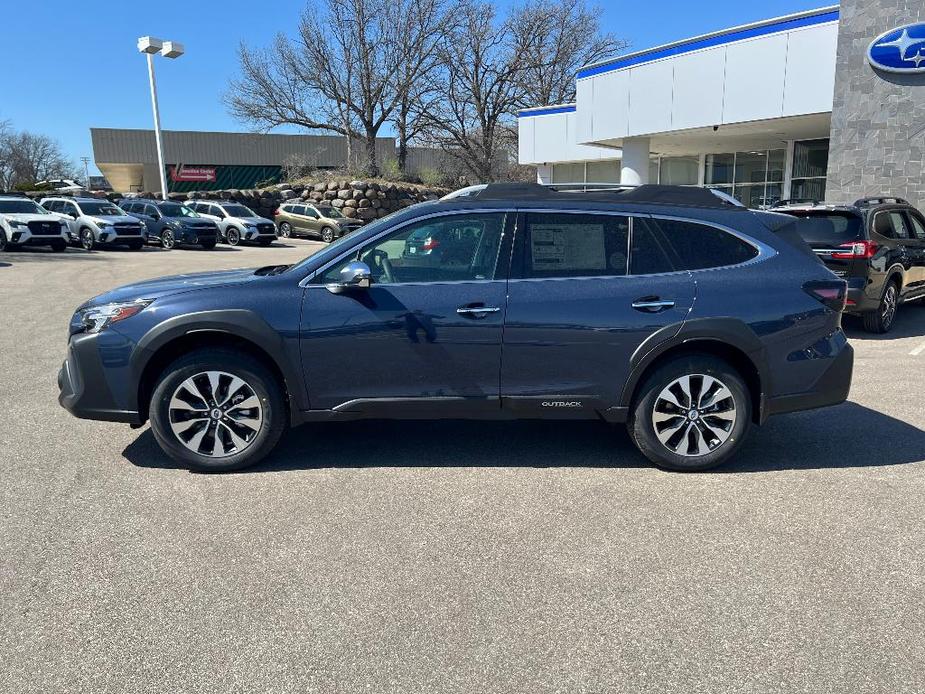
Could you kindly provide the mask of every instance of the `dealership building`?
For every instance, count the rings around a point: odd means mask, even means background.
[[[633,53],[582,68],[577,75],[576,102],[525,109],[519,113],[519,162],[536,166],[540,183],[656,183],[707,186],[728,192],[754,208],[785,199],[851,201],[866,196],[894,194],[925,208],[925,8],[924,0],[846,0],[842,4],[737,27]]]
[[[346,137],[332,135],[276,134],[166,130],[162,132],[168,192],[252,188],[279,180],[285,166],[310,169],[336,169],[347,167],[349,154]],[[135,129],[90,128],[94,162],[116,192],[159,192],[161,187],[155,135],[153,130]],[[408,151],[407,169],[416,174],[428,168],[439,169],[445,166],[442,154],[435,150],[412,146]],[[380,165],[396,157],[395,138],[376,138],[376,149]],[[354,157],[364,146],[358,142],[353,149]]]

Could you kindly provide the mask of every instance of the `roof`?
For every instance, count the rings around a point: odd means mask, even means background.
[[[513,201],[523,200],[556,202],[567,205],[579,202],[629,203],[667,205],[735,210],[747,209],[738,203],[709,189],[697,187],[647,184],[639,186],[630,186],[617,184],[543,185],[532,183],[494,183],[460,190],[444,197],[445,202],[474,200]]]

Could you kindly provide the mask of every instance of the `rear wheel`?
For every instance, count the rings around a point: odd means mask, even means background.
[[[281,385],[260,362],[243,353],[221,349],[201,349],[184,356],[166,368],[155,388],[150,406],[152,431],[161,448],[171,457],[194,470],[205,472],[222,472],[240,469],[256,463],[275,447],[286,426],[286,409]]]
[[[898,286],[896,282],[890,281],[885,289],[879,305],[877,309],[864,313],[863,318],[864,328],[869,332],[881,334],[888,332],[893,326],[898,308],[899,294]]]
[[[80,232],[80,244],[83,249],[89,251],[96,248],[96,242],[92,230],[88,228],[83,228]]]
[[[334,232],[332,228],[328,227],[324,227],[321,232],[321,237],[324,242],[329,243],[333,242],[334,238]]]
[[[751,399],[747,386],[739,373],[725,361],[709,355],[691,355],[670,360],[658,369],[645,381],[638,394],[627,425],[630,435],[642,453],[657,466],[675,471],[700,471],[720,465],[731,457],[744,441],[751,423]]]
[[[227,243],[232,246],[237,246],[241,240],[241,236],[240,232],[237,228],[233,227],[229,227],[225,233],[225,238]]]
[[[174,248],[176,244],[176,239],[174,233],[170,229],[165,229],[161,235],[161,244],[163,248],[169,250]]]
[[[282,222],[279,226],[278,230],[281,237],[285,238],[289,238],[292,233],[292,229],[291,225],[287,222]]]

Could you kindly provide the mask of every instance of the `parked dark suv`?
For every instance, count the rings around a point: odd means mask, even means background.
[[[795,229],[827,267],[848,282],[847,312],[861,316],[865,329],[875,333],[886,333],[892,328],[900,304],[925,298],[925,217],[902,198],[863,198],[850,205],[825,204],[811,201],[781,203],[773,210],[803,219]]]
[[[337,241],[298,264],[163,278],[116,289],[81,305],[71,320],[67,358],[59,374],[60,403],[79,417],[143,424],[148,418],[161,448],[180,462],[202,471],[232,470],[252,464],[270,452],[288,424],[363,418],[594,419],[626,423],[636,444],[656,465],[679,470],[707,469],[729,458],[741,445],[751,425],[773,414],[837,404],[848,396],[853,356],[840,325],[847,284],[825,268],[793,233],[794,219],[736,207],[705,189],[658,186],[576,193],[530,184],[493,184],[401,210]],[[407,240],[455,228],[471,239],[465,260],[405,263]]]
[[[121,202],[121,208],[129,214],[142,220],[147,227],[147,240],[156,242],[166,249],[172,249],[180,245],[198,245],[206,249],[214,249],[218,240],[218,227],[214,221],[203,217],[189,207],[178,202],[138,198],[126,199]]]

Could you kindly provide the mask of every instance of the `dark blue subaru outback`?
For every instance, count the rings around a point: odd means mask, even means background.
[[[658,466],[678,470],[703,470],[729,459],[742,444],[752,424],[762,424],[769,415],[841,403],[849,392],[853,355],[840,326],[847,286],[820,263],[797,235],[794,217],[746,210],[704,189],[657,186],[576,192],[531,184],[495,184],[473,188],[395,213],[335,242],[299,264],[163,278],[118,288],[82,304],[71,321],[68,354],[59,376],[60,403],[78,417],[150,425],[165,453],[199,471],[228,471],[251,465],[270,453],[289,424],[362,418],[600,419],[626,424],[639,449]]]

